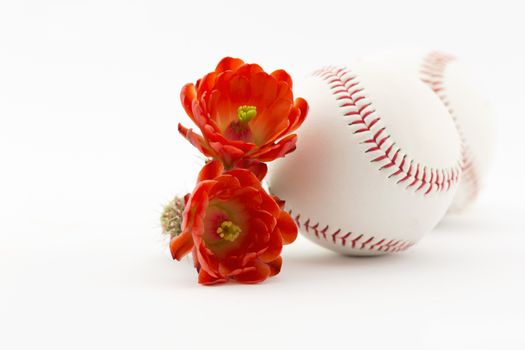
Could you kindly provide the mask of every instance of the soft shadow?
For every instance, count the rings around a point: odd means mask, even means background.
[[[316,267],[320,266],[327,267],[343,267],[350,266],[353,268],[358,268],[364,266],[379,266],[385,264],[391,264],[398,261],[405,260],[404,253],[394,254],[389,254],[374,256],[353,256],[343,255],[329,251],[301,251],[286,256],[285,261],[288,266],[298,265],[305,266],[312,266]]]
[[[433,231],[434,232],[448,231],[449,232],[470,232],[474,231],[479,232],[497,232],[501,230],[501,223],[491,215],[461,215],[449,215],[442,219]]]

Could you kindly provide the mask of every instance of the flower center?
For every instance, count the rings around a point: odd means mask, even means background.
[[[216,231],[219,236],[225,240],[232,242],[235,241],[241,232],[241,228],[230,221],[223,221]]]
[[[243,105],[238,107],[237,112],[238,118],[241,123],[247,123],[255,117],[256,117],[257,113],[256,106],[253,106]]]

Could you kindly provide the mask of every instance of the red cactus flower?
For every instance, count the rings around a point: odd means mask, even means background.
[[[198,281],[202,284],[213,284],[225,282],[232,279],[242,283],[257,283],[280,272],[282,261],[280,255],[283,245],[293,242],[297,236],[296,224],[287,212],[283,211],[277,201],[265,192],[256,176],[246,169],[235,169],[222,173],[222,164],[216,160],[208,163],[200,174],[200,181],[188,201],[185,208],[181,234],[170,241],[170,248],[173,258],[179,260],[192,250],[195,266],[199,273]]]
[[[221,160],[228,169],[234,166],[238,166],[237,162],[243,159],[248,159],[266,162],[281,157],[294,150],[297,136],[291,133],[299,127],[306,117],[308,106],[305,100],[301,98],[293,99],[291,77],[283,70],[277,70],[270,74],[266,73],[258,64],[246,64],[240,59],[228,57],[221,60],[214,71],[206,75],[195,84],[190,83],[184,86],[181,92],[181,100],[186,112],[202,132],[202,136],[179,124],[179,132],[206,156]]]

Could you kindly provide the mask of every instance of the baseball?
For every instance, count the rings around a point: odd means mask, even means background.
[[[479,92],[475,85],[468,68],[453,56],[441,52],[412,49],[397,49],[364,58],[364,61],[388,62],[419,77],[423,81],[435,92],[444,104],[455,124],[462,142],[463,172],[457,191],[449,212],[461,212],[474,203],[480,192],[491,161],[493,131],[492,118],[488,104]]]
[[[310,105],[309,115],[299,132],[297,149],[284,159],[275,161],[269,170],[269,190],[286,201],[286,208],[295,220],[301,233],[311,240],[329,249],[348,255],[376,255],[403,251],[412,246],[437,224],[450,206],[461,175],[461,142],[453,121],[443,103],[419,78],[392,63],[362,60],[347,67],[328,67],[320,69],[296,86],[299,95],[305,97]]]

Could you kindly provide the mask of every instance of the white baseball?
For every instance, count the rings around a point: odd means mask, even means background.
[[[454,57],[442,52],[413,49],[397,49],[364,58],[364,61],[388,62],[394,64],[402,69],[420,77],[439,97],[447,108],[458,130],[462,142],[463,174],[450,210],[452,212],[461,212],[472,204],[478,196],[491,161],[493,138],[493,119],[487,102],[478,91],[467,67]]]
[[[269,180],[270,191],[286,201],[286,207],[306,237],[323,246],[340,253],[352,255],[375,255],[406,250],[437,224],[450,205],[461,174],[461,155],[460,140],[453,122],[442,102],[421,80],[393,65],[362,61],[345,68],[329,67],[318,70],[301,84],[295,84],[298,95],[306,98],[310,105],[309,115],[299,131],[297,149],[284,159],[277,160],[271,166]]]

